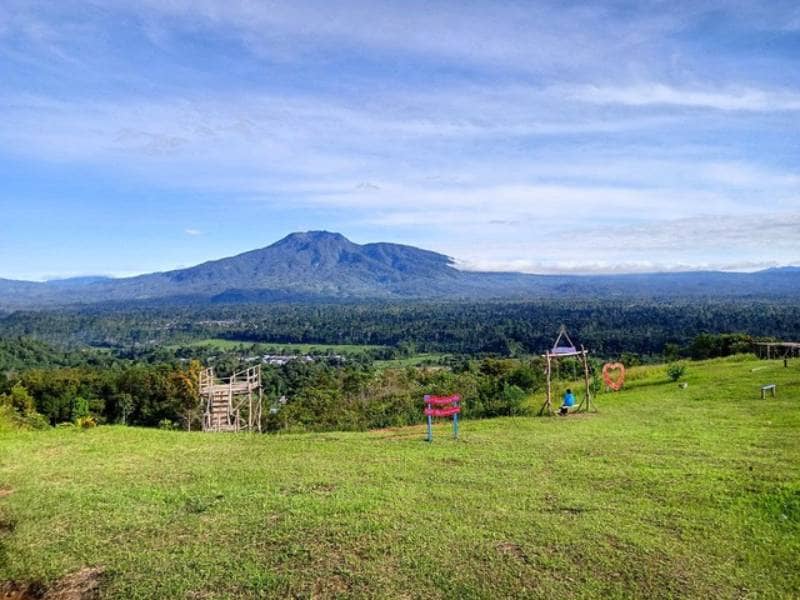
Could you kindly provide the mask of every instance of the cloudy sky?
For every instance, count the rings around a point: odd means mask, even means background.
[[[0,14],[0,277],[36,279],[83,274],[124,275],[179,267],[267,245],[294,230],[323,229],[342,232],[356,242],[391,241],[423,246],[456,257],[465,268],[510,269],[532,272],[610,272],[712,268],[748,270],[800,262],[800,5],[795,1],[695,1],[578,2],[370,0],[136,0],[2,0]]]

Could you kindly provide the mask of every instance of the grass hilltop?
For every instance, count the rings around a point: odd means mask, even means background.
[[[463,422],[460,441],[448,439],[449,425],[438,425],[432,446],[424,442],[422,427],[369,432],[254,436],[172,432],[110,426],[88,431],[0,432],[0,581],[39,582],[46,588],[64,576],[86,568],[98,568],[103,598],[337,597],[477,598],[481,597],[588,598],[631,597],[800,598],[800,373],[797,363],[765,362],[742,356],[688,365],[686,390],[667,380],[662,367],[633,370],[626,390],[598,397],[599,413],[561,418],[509,418]],[[776,382],[777,399],[759,400],[759,386]]]

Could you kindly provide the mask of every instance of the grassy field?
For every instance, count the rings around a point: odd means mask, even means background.
[[[448,440],[446,423],[437,427],[433,445],[424,443],[422,427],[371,432],[270,436],[185,433],[115,427],[0,434],[0,580],[52,581],[84,567],[102,567],[102,595],[111,598],[337,597],[446,598],[515,597],[564,598],[797,598],[800,588],[800,365],[736,358],[688,365],[686,390],[665,381],[662,368],[634,372],[630,387],[619,394],[599,396],[599,414],[546,418],[513,418],[464,422],[460,441]],[[777,399],[759,400],[761,383],[778,383]]]
[[[401,368],[411,366],[418,366],[429,361],[437,361],[447,356],[447,354],[441,353],[420,353],[409,357],[386,360],[378,360],[374,361],[375,367],[379,369],[394,368]]]

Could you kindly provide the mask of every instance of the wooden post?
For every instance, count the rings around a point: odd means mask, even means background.
[[[584,371],[584,375],[585,391],[584,402],[580,403],[583,405],[585,401],[585,411],[589,411],[591,407],[591,397],[589,377],[588,359],[587,356],[588,353],[585,349],[583,345],[581,345],[581,348]]]
[[[257,421],[258,431],[261,432],[262,430],[262,418],[263,402],[263,398],[261,386],[261,382],[260,369],[259,371],[259,387],[258,392],[259,396],[258,401],[258,410]]]
[[[552,371],[551,357],[549,351],[546,354],[546,399],[545,404],[540,412],[541,415],[546,409],[548,415],[551,416],[552,415],[551,392],[551,369]]]
[[[233,384],[235,377],[235,372],[229,380],[228,393],[227,400],[228,408],[226,418],[227,423],[230,427],[231,423],[232,402],[233,392]]]
[[[250,371],[253,369],[248,369],[248,423],[247,428],[249,432],[253,432],[253,390],[252,383],[254,379],[254,376],[251,377]]]

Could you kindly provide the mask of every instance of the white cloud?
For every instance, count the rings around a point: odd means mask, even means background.
[[[188,228],[184,230],[184,233],[189,236],[198,236],[202,235],[203,232],[197,229],[192,228]]]
[[[800,93],[789,90],[772,91],[750,88],[728,90],[724,89],[710,89],[678,88],[658,83],[644,83],[635,85],[614,87],[604,86],[579,86],[571,88],[559,88],[565,97],[586,102],[602,104],[619,104],[631,106],[667,105],[693,108],[701,108],[728,111],[756,111],[763,112],[800,110]]]
[[[311,197],[308,201],[321,206],[345,207],[364,210],[371,222],[386,225],[406,225],[410,224],[450,226],[458,224],[474,224],[479,226],[492,221],[512,219],[528,223],[562,219],[566,223],[584,222],[591,217],[600,222],[623,222],[635,218],[664,218],[694,214],[699,206],[722,213],[737,210],[737,204],[720,192],[699,190],[682,192],[679,196],[674,190],[627,187],[622,186],[530,184],[448,186],[439,188],[410,187],[383,182],[381,191],[376,193],[343,193],[321,194]]]
[[[579,260],[543,262],[523,260],[479,260],[473,261],[457,261],[455,266],[464,271],[517,272],[533,274],[554,275],[564,274],[577,275],[652,273],[663,272],[716,271],[743,272],[752,272],[777,267],[788,263],[780,263],[776,261],[761,261],[682,263],[650,261],[638,261],[620,262],[602,261],[588,262]],[[796,259],[787,264],[800,265],[800,254]]]
[[[456,265],[466,270],[495,270],[534,273],[625,273],[667,271],[708,270],[751,271],[788,264],[800,265],[800,212],[778,213],[755,212],[745,215],[699,214],[690,218],[644,221],[635,224],[554,231],[538,236],[507,236],[507,242],[493,243],[488,239],[473,239],[469,245],[445,244],[440,250],[460,258]],[[769,252],[763,252],[768,239]],[[765,239],[762,232],[769,232]]]

